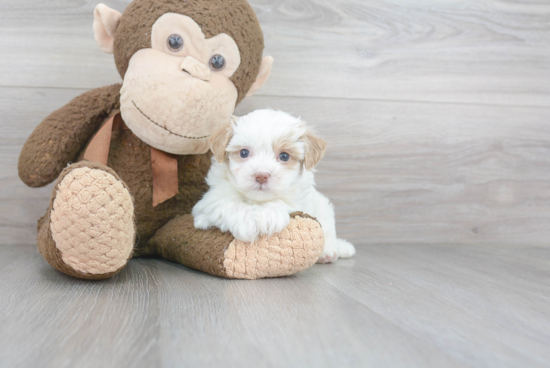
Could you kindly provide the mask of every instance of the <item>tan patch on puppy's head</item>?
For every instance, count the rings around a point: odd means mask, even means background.
[[[305,150],[304,165],[306,170],[313,170],[320,161],[324,155],[326,150],[327,142],[317,136],[315,132],[308,128],[307,130],[301,139],[305,142]]]
[[[273,149],[274,153],[279,161],[283,164],[289,169],[292,169],[298,165],[304,158],[303,154],[299,148],[296,141],[291,138],[291,136],[284,136],[273,142]],[[285,162],[278,159],[279,155],[284,152],[288,153],[291,158]]]
[[[232,162],[236,162],[239,163],[244,161],[246,160],[241,157],[240,156],[240,148],[239,150],[227,152],[228,154],[229,152],[229,158]]]
[[[214,155],[215,159],[220,163],[225,161],[226,157],[226,149],[231,138],[233,134],[233,129],[231,124],[227,126],[223,127],[215,132],[210,138],[209,145],[210,143],[210,149]]]

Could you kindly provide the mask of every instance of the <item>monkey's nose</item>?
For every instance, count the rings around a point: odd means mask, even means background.
[[[186,56],[181,65],[181,70],[186,72],[195,77],[205,81],[210,81],[211,75],[209,68],[191,56]]]
[[[256,182],[263,184],[267,182],[270,176],[270,174],[266,173],[256,173]]]

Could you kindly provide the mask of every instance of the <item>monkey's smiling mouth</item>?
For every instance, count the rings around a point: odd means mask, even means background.
[[[159,124],[154,121],[145,114],[136,104],[132,99],[132,102],[135,108],[147,119],[152,123],[157,126],[171,134],[180,137],[187,139],[202,139],[210,137],[208,136],[210,135],[205,136],[195,137],[181,135],[177,133],[175,133],[171,131]]]

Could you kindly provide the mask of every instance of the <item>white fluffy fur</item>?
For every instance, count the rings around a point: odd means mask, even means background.
[[[235,238],[252,243],[259,235],[269,235],[282,231],[288,224],[290,219],[289,214],[295,211],[302,211],[317,218],[323,229],[325,237],[325,249],[318,262],[326,263],[335,261],[338,257],[349,258],[355,254],[355,247],[347,241],[337,238],[336,232],[333,206],[329,199],[315,189],[314,176],[313,172],[305,169],[304,160],[309,148],[307,137],[308,128],[303,121],[283,112],[267,110],[258,110],[240,118],[232,126],[232,135],[226,148],[227,156],[221,163],[214,159],[206,181],[211,188],[193,209],[194,223],[196,228],[205,229],[216,227],[224,231],[230,231]],[[285,147],[291,146],[293,155],[290,162],[284,162],[279,159],[280,152],[273,151],[281,140],[287,142]],[[256,179],[257,173],[266,173],[270,175],[266,183],[260,184]],[[251,155],[245,159],[238,157],[241,149],[248,149]]]

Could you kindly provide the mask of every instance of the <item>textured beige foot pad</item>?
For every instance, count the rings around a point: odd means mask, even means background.
[[[102,170],[85,167],[81,167],[73,170],[66,175],[58,185],[51,215],[51,232],[57,248],[61,253],[63,261],[77,271],[90,274],[103,274],[116,271],[124,266],[127,262],[133,249],[134,238],[135,234],[133,204],[131,195],[121,182],[111,174]]]
[[[306,269],[316,263],[323,250],[324,244],[324,235],[321,227],[316,220],[306,215],[296,215],[291,220],[288,226],[281,232],[268,237],[264,236],[252,243],[248,243],[235,239],[230,244],[224,254],[224,260],[223,264],[228,278],[249,279],[255,279],[269,277],[275,277],[291,275]]]
[[[159,256],[198,270],[222,277],[236,279],[254,279],[287,276],[300,272],[314,265],[323,251],[324,245],[324,237],[322,229],[318,221],[308,215],[301,212],[296,212],[290,215],[291,219],[289,225],[281,232],[268,237],[263,237],[251,244],[236,240],[229,232],[222,232],[218,229],[200,230],[195,228],[193,217],[189,214],[176,217],[163,226],[149,241],[149,245],[157,251]]]

